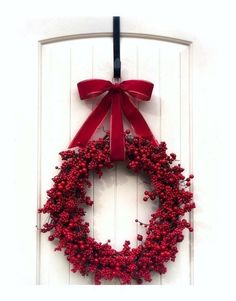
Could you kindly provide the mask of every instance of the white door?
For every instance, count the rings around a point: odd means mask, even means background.
[[[94,106],[93,101],[86,103],[79,100],[76,82],[90,78],[99,78],[111,80],[113,71],[113,43],[111,37],[95,36],[85,38],[80,36],[73,40],[61,41],[41,41],[40,54],[41,81],[40,114],[39,128],[40,132],[39,171],[40,198],[39,203],[41,207],[46,199],[46,191],[52,184],[51,178],[55,173],[54,165],[59,165],[58,154],[61,150],[65,149]],[[156,138],[167,142],[170,154],[174,150],[178,155],[178,160],[183,164],[188,176],[192,164],[191,143],[192,139],[190,110],[191,106],[190,91],[190,65],[191,47],[189,41],[175,42],[166,42],[155,36],[127,35],[123,34],[121,39],[122,67],[122,80],[133,79],[144,79],[153,82],[155,86],[154,92],[150,103],[139,104],[139,109],[149,124]],[[132,248],[137,246],[137,233],[145,235],[145,227],[136,227],[135,218],[147,224],[153,209],[153,202],[143,203],[144,191],[148,186],[142,177],[128,173],[125,163],[119,163],[116,168],[105,172],[104,176],[100,179],[94,176],[92,182],[91,196],[94,201],[93,209],[88,209],[87,219],[90,224],[91,232],[96,239],[104,243],[110,238],[111,245],[120,251],[125,240],[130,240]],[[39,235],[39,261],[38,265],[39,283],[91,284],[93,280],[82,277],[69,271],[70,267],[63,254],[53,252],[55,245],[47,241],[48,235]],[[192,249],[193,245],[192,238],[186,230],[184,243],[182,243],[175,264],[168,264],[169,273],[161,277],[154,276],[153,284],[178,283],[188,284],[192,282],[192,266],[193,258]],[[104,137],[104,130],[109,130],[109,120],[107,120],[96,134],[97,137]],[[43,216],[41,220],[42,224],[46,222],[47,217]]]
[[[139,109],[149,124],[157,140],[167,142],[168,152],[175,152],[185,170],[186,175],[193,172],[196,176],[193,188],[197,208],[193,214],[186,216],[194,225],[195,233],[190,235],[186,230],[184,242],[180,244],[176,262],[167,264],[168,273],[162,276],[154,276],[152,284],[202,284],[218,279],[214,271],[212,252],[219,238],[215,236],[216,219],[218,211],[213,205],[218,195],[209,188],[219,189],[219,179],[215,174],[211,158],[216,141],[212,141],[213,124],[209,124],[209,118],[212,114],[212,98],[215,94],[209,92],[217,78],[213,74],[217,50],[209,48],[206,36],[213,45],[215,41],[202,30],[198,34],[181,28],[177,30],[160,30],[158,22],[154,19],[146,24],[143,19],[137,26],[133,18],[123,17],[121,21],[121,45],[122,79],[144,79],[155,83],[152,99],[149,103],[139,104]],[[36,219],[36,208],[45,203],[46,191],[51,186],[51,179],[55,172],[54,166],[58,164],[58,152],[66,148],[69,142],[96,104],[92,102],[82,102],[79,98],[76,86],[77,82],[90,78],[112,79],[113,67],[111,28],[113,19],[107,17],[95,22],[90,18],[79,18],[68,28],[69,20],[64,22],[58,21],[53,24],[44,23],[43,31],[39,22],[30,21],[26,30],[29,34],[25,41],[25,56],[32,67],[22,71],[31,86],[26,96],[25,106],[29,108],[31,117],[21,121],[21,128],[24,132],[27,149],[22,144],[18,152],[21,158],[20,168],[27,166],[31,172],[19,180],[21,206],[19,220],[19,254],[24,266],[22,283],[55,284],[92,284],[92,278],[70,273],[70,267],[62,253],[55,253],[53,244],[47,240],[47,235],[40,235],[34,227],[45,221],[44,217]],[[119,249],[126,238],[135,246],[137,233],[145,233],[134,223],[135,217],[145,222],[151,214],[152,206],[141,201],[145,184],[138,176],[131,175],[126,172],[125,164],[119,163],[117,168],[106,173],[101,180],[94,178],[91,194],[95,202],[94,208],[89,212],[87,217],[93,234],[96,239],[103,242],[109,238],[113,246]],[[22,188],[26,182],[31,191],[26,194]],[[219,107],[214,107],[214,115],[220,111]],[[102,135],[104,129],[100,128],[96,135]],[[108,129],[108,121],[104,122],[104,128]],[[205,267],[208,263],[209,268],[206,274]],[[215,150],[220,156],[220,147]],[[21,219],[25,211],[28,215]],[[33,122],[37,117],[39,122]]]

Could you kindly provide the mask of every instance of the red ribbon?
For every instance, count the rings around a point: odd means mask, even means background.
[[[79,93],[81,99],[89,99],[98,96],[105,92],[108,92],[95,109],[89,116],[77,133],[70,144],[69,148],[86,145],[93,134],[102,122],[111,108],[110,130],[111,134],[111,159],[114,161],[125,160],[124,139],[124,134],[122,116],[122,112],[124,114],[138,136],[146,138],[156,145],[158,144],[151,131],[142,115],[137,109],[132,102],[131,97],[135,97],[139,100],[146,101],[150,100],[153,88],[154,85],[150,82],[141,80],[129,80],[114,84],[109,81],[98,79],[91,79],[82,81],[77,84]]]

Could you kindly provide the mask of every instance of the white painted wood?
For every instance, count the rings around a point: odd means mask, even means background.
[[[161,52],[161,66],[163,67],[160,72],[161,76],[160,81],[162,100],[162,113],[161,117],[162,127],[162,140],[167,141],[168,153],[173,152],[177,154],[177,158],[185,169],[185,176],[189,175],[190,146],[189,127],[189,51],[188,47],[180,47],[173,52],[166,49]],[[178,245],[179,252],[174,263],[168,263],[168,273],[162,276],[161,283],[164,284],[188,284],[191,282],[190,275],[190,259],[191,261],[189,250],[189,230],[184,230],[184,241]],[[170,90],[170,82],[173,83]],[[187,213],[185,218],[189,218]]]
[[[78,81],[89,78],[102,78],[110,80],[112,76],[112,40],[108,38],[90,39],[69,41],[42,45],[42,122],[41,181],[42,197],[45,198],[45,191],[49,188],[56,156],[59,151],[66,148],[70,139],[74,136],[81,125],[99,100],[80,101],[76,85]],[[176,151],[181,158],[181,143],[183,139],[185,162],[189,160],[189,132],[189,57],[188,46],[179,45],[163,42],[149,40],[122,38],[122,80],[138,78],[152,81],[155,85],[152,100],[148,103],[136,103],[149,124],[158,140],[165,139],[170,147],[170,151]],[[105,242],[109,238],[113,247],[120,250],[125,240],[130,240],[132,248],[138,245],[136,238],[138,233],[145,237],[145,229],[134,222],[136,218],[145,223],[149,220],[151,213],[154,209],[154,204],[142,202],[143,194],[145,189],[150,189],[142,177],[127,172],[125,163],[119,163],[111,170],[104,172],[104,176],[100,179],[92,175],[91,179],[93,186],[89,192],[94,201],[94,207],[89,209],[86,218],[90,225],[91,233],[98,241]],[[46,236],[42,235],[40,255],[41,261],[40,269],[41,283],[92,284],[92,277],[84,278],[69,271],[70,267],[63,255],[52,251],[53,245],[47,241]],[[158,275],[154,275],[152,284],[173,284],[178,283],[189,284],[190,265],[189,241],[187,237],[175,264],[170,266],[170,272],[161,279]],[[104,129],[109,129],[109,122],[108,117],[104,124],[97,132],[94,137],[104,136]],[[118,284],[117,279],[112,282],[103,281],[104,284]],[[130,127],[127,120],[124,128]]]
[[[51,178],[56,174],[54,167],[61,164],[58,153],[69,144],[70,116],[70,49],[62,44],[59,46],[52,44],[42,48],[42,99],[41,108],[42,112],[41,129],[41,152],[40,157],[41,165],[41,205],[45,204],[46,196],[46,192],[52,184]],[[69,269],[69,265],[61,252],[54,252],[55,245],[47,240],[48,235],[41,235],[40,275],[40,283],[45,284],[63,284],[68,282]],[[46,223],[47,217],[43,216],[41,219],[41,224]]]
[[[106,243],[109,238],[113,247],[115,243],[115,237],[116,233],[115,228],[116,217],[115,213],[116,199],[116,189],[115,185],[116,179],[116,169],[111,169],[104,172],[103,177],[99,179],[97,175],[94,175],[94,238],[103,243]],[[112,44],[110,39],[103,39],[94,40],[94,59],[93,78],[101,78],[109,80],[112,78]],[[105,135],[104,131],[109,129],[109,121],[108,116],[103,125],[101,125],[100,129],[95,133],[94,138],[102,137]],[[116,283],[116,281],[110,282],[102,281],[103,284],[111,284]],[[96,101],[93,105],[96,106]]]
[[[99,241],[105,243],[109,238],[114,244],[115,234],[115,224],[114,217],[115,205],[114,201],[115,195],[115,170],[112,169],[107,172],[104,172],[104,176],[100,179],[98,179],[97,175],[94,175],[94,202],[95,200],[94,209],[94,237]],[[111,41],[102,38],[101,40],[94,40],[94,57],[93,74],[93,78],[99,78],[110,79],[112,76],[112,45]],[[103,130],[108,129],[108,118],[103,127],[101,127],[94,137],[96,138],[99,136],[101,137],[105,135]],[[95,107],[96,103],[95,101],[94,105]],[[103,46],[105,43],[105,47]]]
[[[93,68],[93,44],[91,40],[86,40],[83,44],[79,45],[75,43],[68,45],[70,52],[70,66],[71,70],[70,77],[70,141],[75,135],[92,110],[92,103],[84,101],[82,102],[79,98],[77,87],[77,83],[85,78],[89,78],[92,76]],[[69,284],[89,284],[93,282],[89,277],[86,279],[79,274],[70,271],[69,278]],[[88,208],[86,216],[86,220],[90,223],[91,227],[91,231],[93,235],[93,208]],[[88,196],[93,197],[94,192],[93,187],[89,191]],[[81,111],[81,102],[83,104],[83,108]],[[70,270],[73,268],[70,264]],[[93,179],[91,179],[91,180],[93,184]]]
[[[138,68],[137,77],[141,79],[149,80],[155,84],[152,97],[150,102],[142,103],[141,101],[139,104],[139,108],[141,112],[151,129],[154,135],[158,141],[160,141],[161,133],[161,112],[160,89],[160,50],[161,44],[158,43],[158,41],[150,41],[147,43],[141,43],[138,49]],[[151,186],[145,182],[149,180],[138,175],[137,199],[138,197],[138,212],[137,217],[139,221],[147,224],[150,218],[150,214],[158,205],[158,203],[150,201],[146,202],[143,201],[144,193],[145,190],[151,191]],[[145,240],[146,234],[146,228],[137,224],[137,232],[142,235]],[[160,275],[155,274],[151,283],[153,285],[160,284]]]
[[[122,163],[123,164],[117,163],[116,182],[116,245],[115,245],[118,250],[121,250],[125,240],[129,240],[131,247],[136,247],[137,243],[136,237],[137,233],[137,227],[135,221],[137,217],[137,176],[127,171],[126,164]],[[122,73],[121,75],[123,80],[135,78],[137,77],[138,64],[137,63],[138,56],[137,55],[137,41],[136,39],[132,41],[125,38],[121,40]],[[131,128],[128,122],[124,123],[124,128]]]

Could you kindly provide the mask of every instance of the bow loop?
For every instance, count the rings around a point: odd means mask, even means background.
[[[112,87],[112,83],[110,81],[99,79],[88,79],[90,80],[85,80],[78,83],[77,85],[79,94],[81,99],[89,99],[98,96],[107,91]]]
[[[140,100],[148,101],[151,97],[154,85],[150,82],[142,80],[126,80],[128,81],[123,81],[120,85],[122,89],[132,96]]]

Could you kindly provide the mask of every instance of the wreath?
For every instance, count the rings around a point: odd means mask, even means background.
[[[86,210],[93,205],[93,200],[86,194],[91,185],[89,177],[93,171],[101,178],[105,169],[113,168],[115,163],[111,156],[111,135],[108,131],[103,138],[89,141],[85,146],[81,145],[60,153],[62,160],[61,168],[55,167],[60,171],[53,179],[53,187],[47,191],[48,199],[43,208],[39,209],[39,213],[49,214],[50,220],[41,227],[41,232],[50,232],[49,241],[56,241],[56,250],[63,251],[71,265],[73,272],[79,272],[84,276],[90,273],[94,274],[94,284],[101,284],[101,279],[111,280],[115,277],[119,279],[121,284],[130,284],[134,279],[139,285],[144,281],[151,282],[151,272],[162,274],[166,272],[166,262],[175,260],[177,252],[177,244],[184,240],[183,230],[187,227],[191,233],[193,229],[184,217],[185,212],[189,212],[196,206],[192,200],[192,193],[188,190],[193,174],[186,179],[183,174],[184,169],[176,161],[176,155],[172,153],[168,155],[166,143],[162,142],[158,144],[142,136],[134,136],[127,130],[122,133],[124,142],[125,159],[127,163],[127,168],[137,174],[143,174],[149,179],[151,186],[150,191],[144,191],[143,202],[154,202],[156,209],[151,215],[149,222],[145,224],[137,219],[133,221],[146,228],[146,239],[138,233],[137,238],[139,245],[135,248],[131,248],[130,241],[126,240],[121,251],[115,250],[110,244],[110,239],[105,243],[97,242],[90,234],[89,223],[85,221]]]

